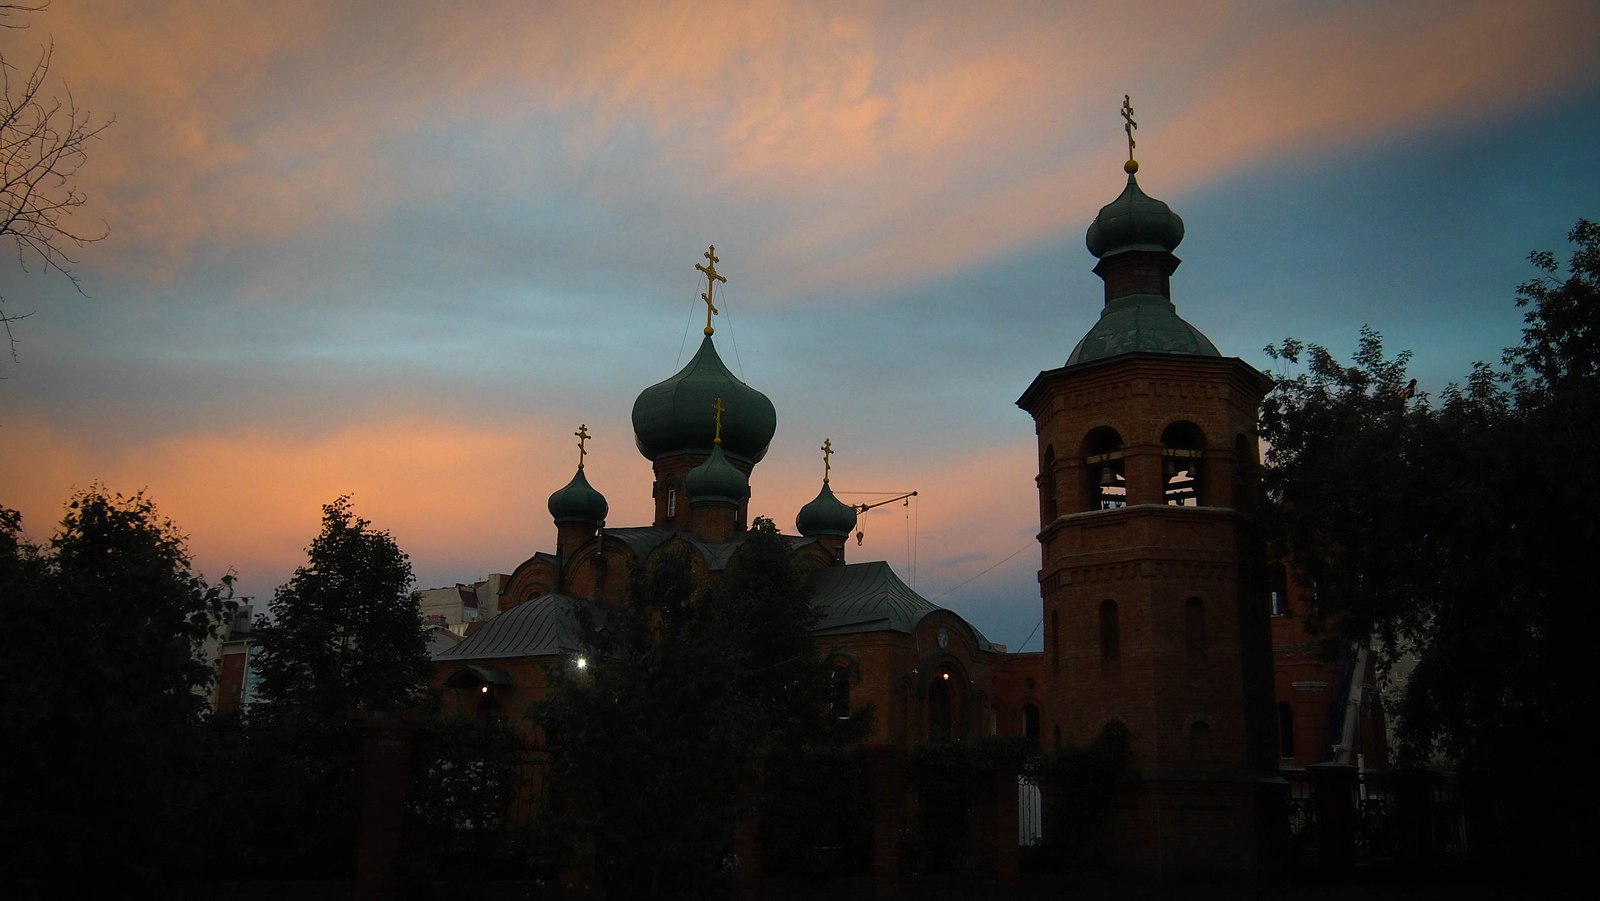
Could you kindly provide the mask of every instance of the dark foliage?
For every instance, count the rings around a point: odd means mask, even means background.
[[[261,676],[262,711],[269,715],[293,707],[331,721],[343,720],[354,709],[393,709],[413,703],[431,671],[426,639],[409,559],[388,532],[375,530],[370,522],[353,514],[350,497],[344,496],[323,507],[322,531],[307,549],[308,563],[296,569],[289,582],[277,589],[270,607],[273,619],[260,618],[256,626],[261,650],[255,664]]]
[[[1508,840],[1536,842],[1559,854],[1572,850],[1577,823],[1592,824],[1593,779],[1571,776],[1569,763],[1580,758],[1579,730],[1589,709],[1586,646],[1596,626],[1588,558],[1600,544],[1600,527],[1588,505],[1600,490],[1592,450],[1600,444],[1600,226],[1581,220],[1568,236],[1577,245],[1564,280],[1551,252],[1530,255],[1543,275],[1518,287],[1517,305],[1527,308],[1522,344],[1505,352],[1505,371],[1479,363],[1461,386],[1451,384],[1435,399],[1407,390],[1407,353],[1388,358],[1376,332],[1365,329],[1353,364],[1345,367],[1323,348],[1289,341],[1266,352],[1287,364],[1306,364],[1300,375],[1277,377],[1262,418],[1278,548],[1316,599],[1309,623],[1335,648],[1372,640],[1388,665],[1415,666],[1391,708],[1397,715],[1402,763],[1422,764],[1439,754],[1459,761],[1466,784],[1497,797]],[[1527,785],[1560,783],[1564,791],[1529,807]]]
[[[696,580],[687,547],[667,545],[631,573],[627,603],[602,618],[585,617],[586,669],[565,662],[553,672],[550,696],[531,711],[553,741],[553,779],[568,833],[593,837],[599,874],[614,897],[709,897],[728,891],[735,863],[730,852],[736,819],[745,809],[758,764],[771,753],[796,753],[809,746],[840,746],[866,733],[869,711],[843,723],[829,713],[831,671],[808,637],[815,615],[785,543],[769,520],[757,519],[724,574],[708,583]]]
[[[874,819],[869,773],[858,760],[834,747],[773,756],[766,767],[761,818],[764,873],[771,876],[816,879],[868,875]]]
[[[1029,849],[1023,864],[1030,870],[1058,870],[1099,862],[1098,835],[1113,802],[1134,783],[1128,732],[1120,723],[1112,722],[1086,747],[1065,746],[1058,751],[1041,755],[1025,738],[988,738],[973,742],[918,745],[908,754],[903,772],[916,801],[914,820],[901,842],[902,868],[909,872],[935,873],[955,871],[973,865],[977,839],[972,815],[981,809],[981,799],[996,790],[993,781],[998,775],[1009,783],[1017,774],[1026,772],[1036,781],[1044,802],[1043,844]]]
[[[527,821],[527,805],[521,805],[536,756],[520,732],[501,721],[447,716],[428,721],[413,739],[405,832],[406,853],[401,863],[403,870],[416,879],[447,878],[458,885],[495,878],[533,878],[553,876],[559,842],[537,832],[537,824]],[[462,860],[472,860],[471,872],[462,872]]]
[[[205,755],[198,742],[211,673],[201,654],[201,643],[215,632],[230,606],[227,577],[213,587],[193,572],[183,536],[142,493],[112,495],[96,485],[72,498],[56,534],[42,548],[24,539],[18,514],[0,509],[0,645],[0,715],[9,735],[0,750],[0,834],[13,858],[8,876],[54,873],[63,878],[143,879],[190,864],[183,847],[197,832],[190,812],[203,802]]]

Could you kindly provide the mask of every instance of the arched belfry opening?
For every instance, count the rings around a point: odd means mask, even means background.
[[[1163,448],[1163,478],[1164,500],[1168,506],[1201,506],[1204,502],[1202,464],[1204,437],[1199,428],[1191,422],[1179,421],[1167,426],[1160,437]]]
[[[1089,498],[1088,510],[1101,510],[1125,507],[1127,503],[1127,489],[1122,436],[1110,427],[1102,426],[1094,429],[1086,436],[1083,444],[1084,476],[1088,482],[1082,496]]]
[[[1041,526],[1045,526],[1056,519],[1059,513],[1055,474],[1056,455],[1052,444],[1045,449],[1037,482],[1040,495],[1041,517]]]

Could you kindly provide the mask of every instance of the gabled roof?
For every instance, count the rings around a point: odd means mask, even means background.
[[[549,656],[579,651],[581,634],[576,614],[578,607],[586,607],[599,616],[602,608],[593,602],[564,595],[550,594],[529,600],[491,618],[456,644],[433,655],[434,660],[466,660]]]
[[[641,561],[658,547],[673,538],[678,538],[698,553],[710,571],[720,571],[726,568],[733,555],[746,539],[748,533],[740,532],[728,540],[718,542],[708,541],[689,531],[670,526],[647,526],[606,529],[604,533],[605,541],[617,540],[626,546]],[[813,543],[814,539],[798,536],[780,536],[793,548]]]
[[[943,609],[924,598],[903,582],[886,562],[877,561],[820,569],[811,576],[812,604],[823,612],[813,635],[829,635],[889,631],[910,634],[925,616]],[[968,623],[978,648],[983,651],[995,651],[994,645]]]

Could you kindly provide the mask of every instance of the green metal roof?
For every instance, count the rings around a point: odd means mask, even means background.
[[[1107,301],[1099,319],[1069,355],[1067,365],[1101,359],[1129,352],[1147,351],[1220,357],[1220,353],[1207,337],[1176,314],[1175,307],[1167,298],[1156,295],[1131,295]]]
[[[457,644],[434,655],[436,661],[472,660],[550,656],[579,651],[581,634],[576,613],[577,607],[587,607],[597,615],[603,614],[603,607],[594,602],[559,594],[548,594],[522,603],[491,618]]]
[[[924,598],[903,582],[886,562],[876,561],[817,570],[811,577],[812,604],[821,610],[822,617],[812,634],[827,635],[888,631],[910,634],[925,616],[943,609]],[[979,650],[994,651],[993,643],[968,624]]]
[[[1139,186],[1134,175],[1129,174],[1127,184],[1119,197],[1101,209],[1087,231],[1086,246],[1099,259],[1122,251],[1135,250],[1173,251],[1182,241],[1184,234],[1184,222],[1166,203],[1146,195]]]
[[[838,500],[825,481],[816,498],[802,507],[796,518],[796,529],[804,536],[826,535],[836,537],[847,537],[856,524],[858,515],[855,509]]]
[[[709,501],[721,501],[737,505],[750,494],[749,481],[745,474],[728,462],[721,445],[716,444],[706,461],[689,471],[685,477],[684,483],[691,505]]]
[[[608,504],[604,496],[590,485],[586,478],[584,469],[580,467],[568,484],[551,495],[547,505],[555,523],[573,522],[596,523],[603,521],[608,513]]]
[[[716,398],[723,398],[722,445],[726,454],[754,465],[764,456],[776,430],[776,411],[768,397],[737,379],[719,358],[710,336],[706,336],[694,358],[674,376],[639,393],[631,413],[638,450],[650,460],[678,451],[704,451],[711,447],[716,431],[713,404]]]

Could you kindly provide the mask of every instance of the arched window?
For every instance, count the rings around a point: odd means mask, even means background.
[[[676,514],[677,502],[677,495],[676,488],[669,486],[667,489],[665,507],[665,514],[666,518],[674,518]]]
[[[938,742],[949,741],[953,738],[952,697],[950,674],[947,670],[940,670],[930,682],[928,690],[928,741]]]
[[[1099,622],[1101,661],[1103,669],[1108,669],[1116,664],[1120,655],[1120,639],[1117,604],[1109,599],[1102,602],[1099,612]]]
[[[851,672],[847,666],[837,665],[832,669],[830,685],[830,706],[831,712],[837,719],[848,720],[851,716],[850,693]]]
[[[1058,502],[1054,471],[1056,458],[1053,446],[1047,446],[1038,479],[1041,505],[1041,525],[1047,525],[1058,517]]]
[[[1022,707],[1022,724],[1023,736],[1031,746],[1038,747],[1040,740],[1040,713],[1038,707],[1030,702]]]
[[[1267,583],[1271,615],[1276,616],[1282,616],[1289,613],[1288,582],[1286,567],[1281,563],[1276,563],[1268,566]]]
[[[1201,671],[1205,666],[1206,648],[1204,605],[1200,598],[1190,597],[1185,603],[1186,666],[1191,674]]]
[[[1203,497],[1200,472],[1204,439],[1198,427],[1191,423],[1179,421],[1170,425],[1162,433],[1163,459],[1164,498],[1168,506],[1199,506]]]
[[[1126,507],[1127,493],[1121,437],[1115,430],[1102,426],[1091,431],[1084,440],[1084,477],[1089,481],[1083,496],[1089,499],[1087,510],[1099,510]]]

